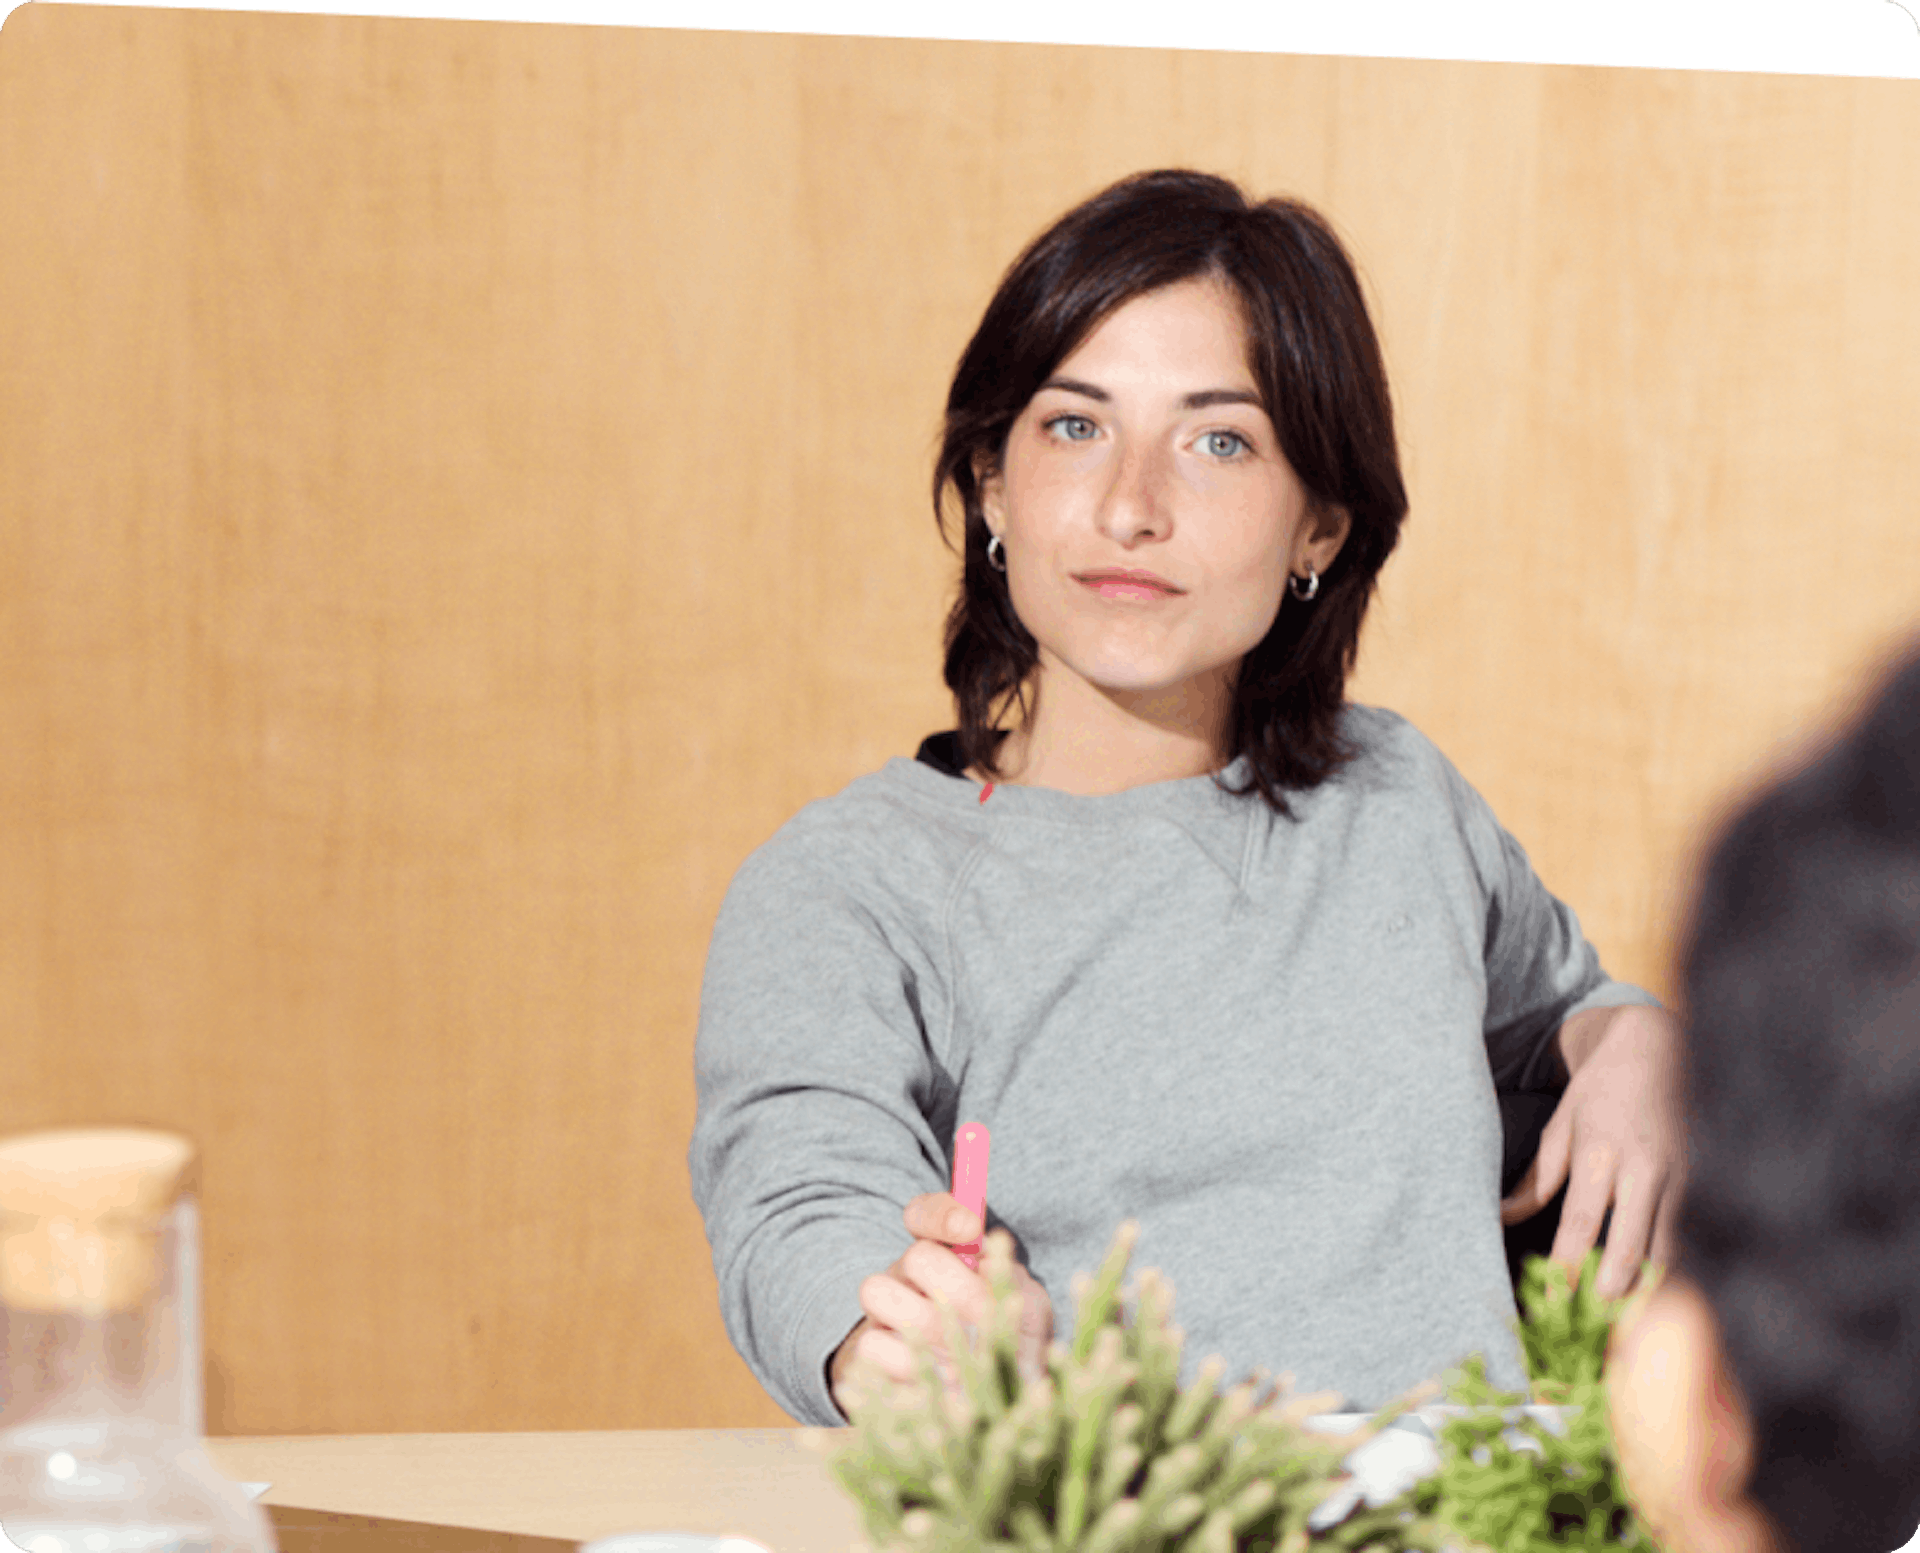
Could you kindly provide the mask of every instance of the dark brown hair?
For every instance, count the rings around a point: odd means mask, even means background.
[[[1069,212],[1035,240],[1009,268],[959,363],[948,397],[943,441],[933,480],[935,515],[948,546],[946,493],[951,485],[964,510],[963,586],[946,625],[945,681],[955,696],[962,763],[998,776],[996,721],[1013,700],[1030,719],[1028,691],[1039,648],[1013,610],[1004,575],[986,561],[982,485],[1002,464],[1008,434],[1026,405],[1063,359],[1120,306],[1137,297],[1188,280],[1217,276],[1237,292],[1248,324],[1251,370],[1284,453],[1317,516],[1339,508],[1351,517],[1351,530],[1310,604],[1287,596],[1268,635],[1244,659],[1235,683],[1224,762],[1248,755],[1251,777],[1235,797],[1257,789],[1278,814],[1291,816],[1285,793],[1313,788],[1340,769],[1356,753],[1338,736],[1338,718],[1377,575],[1396,543],[1407,506],[1381,353],[1352,262],[1325,218],[1300,202],[1278,198],[1255,204],[1225,178],[1177,170],[1144,173],[1119,182]]]
[[[1920,1443],[1913,1426],[1920,1372],[1920,955],[1920,652],[1913,649],[1834,744],[1747,801],[1716,837],[1702,871],[1681,958],[1687,1029],[1684,1069],[1690,1159],[1679,1218],[1680,1266],[1712,1307],[1755,1437],[1748,1493],[1797,1553],[1840,1553],[1900,1545],[1920,1518]]]

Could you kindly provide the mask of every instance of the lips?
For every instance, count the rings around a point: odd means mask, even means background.
[[[1153,588],[1169,594],[1177,594],[1183,591],[1163,577],[1149,571],[1130,569],[1107,569],[1079,575],[1079,580],[1092,587],[1113,584]]]

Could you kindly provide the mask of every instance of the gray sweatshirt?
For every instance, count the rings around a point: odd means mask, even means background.
[[[1140,1221],[1132,1267],[1157,1266],[1174,1285],[1185,1383],[1208,1354],[1224,1358],[1229,1382],[1263,1369],[1369,1410],[1478,1351],[1495,1385],[1526,1386],[1498,1215],[1502,1133],[1495,1091],[1546,1087],[1559,1023],[1577,1010],[1656,1000],[1606,976],[1571,911],[1548,893],[1486,804],[1433,744],[1394,712],[1349,705],[1343,727],[1364,753],[1340,775],[1291,799],[1294,821],[1201,775],[1099,797],[975,782],[902,757],[803,809],[743,863],[720,908],[705,970],[695,1059],[698,1112],[688,1159],[732,1343],[773,1398],[799,1422],[839,1426],[824,1367],[861,1316],[857,1286],[909,1249],[901,1210],[917,1194],[948,1190],[956,1123],[989,1127],[988,1228],[1004,1226],[1054,1306],[1056,1339],[1072,1340],[1071,1276],[1098,1267],[1122,1219]]]

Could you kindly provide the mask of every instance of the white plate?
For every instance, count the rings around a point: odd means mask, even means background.
[[[1344,1520],[1364,1500],[1371,1508],[1389,1503],[1438,1470],[1440,1463],[1437,1445],[1438,1430],[1449,1420],[1475,1410],[1456,1405],[1436,1404],[1401,1415],[1372,1440],[1349,1455],[1344,1464],[1353,1479],[1318,1507],[1308,1522],[1313,1530],[1323,1530]],[[1365,1413],[1320,1414],[1303,1420],[1305,1428],[1334,1435],[1356,1432],[1374,1415]],[[1563,1408],[1530,1404],[1506,1410],[1508,1421],[1517,1426],[1524,1417],[1534,1417],[1556,1436],[1566,1432]],[[1538,1443],[1517,1427],[1507,1431],[1505,1439],[1514,1449],[1538,1451]]]

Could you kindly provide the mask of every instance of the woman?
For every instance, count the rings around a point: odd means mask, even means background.
[[[1070,1276],[1096,1266],[1122,1218],[1141,1223],[1137,1263],[1162,1267],[1179,1291],[1188,1367],[1217,1352],[1235,1375],[1266,1368],[1370,1408],[1478,1350],[1497,1384],[1525,1385],[1501,1243],[1499,1090],[1548,1087],[1562,1058],[1572,1080],[1506,1216],[1531,1214],[1572,1174],[1556,1252],[1577,1260],[1613,1208],[1602,1287],[1623,1288],[1648,1248],[1663,1256],[1679,1155],[1672,1024],[1643,991],[1607,979],[1573,919],[1445,757],[1400,718],[1344,701],[1364,609],[1406,509],[1381,358],[1350,261],[1320,218],[1290,201],[1252,205],[1224,179],[1167,171],[1124,181],[1066,215],[1013,264],[959,364],[934,484],[937,515],[951,487],[965,515],[964,589],[948,623],[946,671],[960,727],[799,814],[741,867],[717,921],[703,991],[691,1170],[735,1347],[794,1418],[837,1425],[845,1373],[857,1355],[907,1379],[909,1328],[937,1337],[936,1292],[978,1322],[986,1287],[950,1250],[982,1230],[944,1193],[957,1121],[984,1122],[995,1140],[986,1224],[1010,1230],[1022,1265],[1028,1359],[1071,1327]]]

